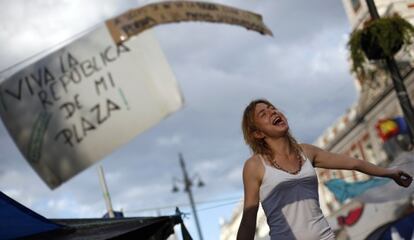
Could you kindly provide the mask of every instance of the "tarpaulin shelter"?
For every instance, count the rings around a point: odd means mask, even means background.
[[[388,223],[382,226],[372,233],[365,239],[370,240],[391,240],[397,238],[392,236],[397,234],[400,239],[414,239],[414,213],[412,213],[410,214],[390,223]]]
[[[113,219],[104,218],[88,219],[48,219],[38,214],[10,198],[0,191],[0,239],[13,239],[17,238],[32,239],[143,239],[156,240],[167,239],[174,231],[173,227],[177,224],[181,224],[181,230],[184,240],[192,239],[184,225],[180,214],[168,216],[152,217],[133,217]]]

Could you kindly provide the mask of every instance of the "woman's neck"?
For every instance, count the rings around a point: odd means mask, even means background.
[[[267,138],[266,141],[268,145],[272,151],[274,156],[273,157],[276,155],[282,156],[286,156],[290,155],[291,151],[292,151],[291,146],[291,145],[287,136],[283,136],[285,137],[275,138]]]

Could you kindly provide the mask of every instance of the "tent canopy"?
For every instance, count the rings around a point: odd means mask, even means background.
[[[121,239],[149,239],[153,240],[166,239],[174,232],[174,226],[181,223],[181,228],[184,240],[189,240],[191,237],[184,225],[179,210],[177,215],[156,217],[138,217],[111,219],[106,218],[84,219],[48,219],[38,214],[10,198],[0,191],[0,239],[24,238],[27,239]]]

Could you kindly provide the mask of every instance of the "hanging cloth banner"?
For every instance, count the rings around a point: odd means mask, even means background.
[[[342,204],[346,199],[355,197],[360,195],[369,189],[384,185],[390,181],[390,179],[377,177],[371,179],[363,181],[353,182],[347,182],[342,179],[332,179],[326,182],[325,181],[325,186],[334,194],[336,199]]]
[[[190,1],[166,1],[157,3],[149,4],[143,7],[127,11],[126,13],[106,21],[107,26],[111,33],[113,40],[118,44],[122,43],[134,35],[136,35],[145,30],[157,25],[161,24],[185,21],[199,21],[225,23],[242,26],[250,30],[253,30],[265,35],[273,36],[272,32],[265,26],[260,15],[247,11],[219,4],[213,3]]]
[[[18,72],[0,84],[0,114],[8,131],[19,149],[29,163],[50,188],[55,188],[95,162],[102,158],[181,107],[184,102],[173,74],[156,40],[149,30],[128,42],[119,45],[115,44],[105,24],[101,24],[98,28],[75,41]]]

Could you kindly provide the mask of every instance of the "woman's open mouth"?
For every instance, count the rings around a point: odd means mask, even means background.
[[[273,125],[278,125],[276,126],[284,124],[284,122],[281,117],[277,117],[273,120],[272,124],[273,122]]]

